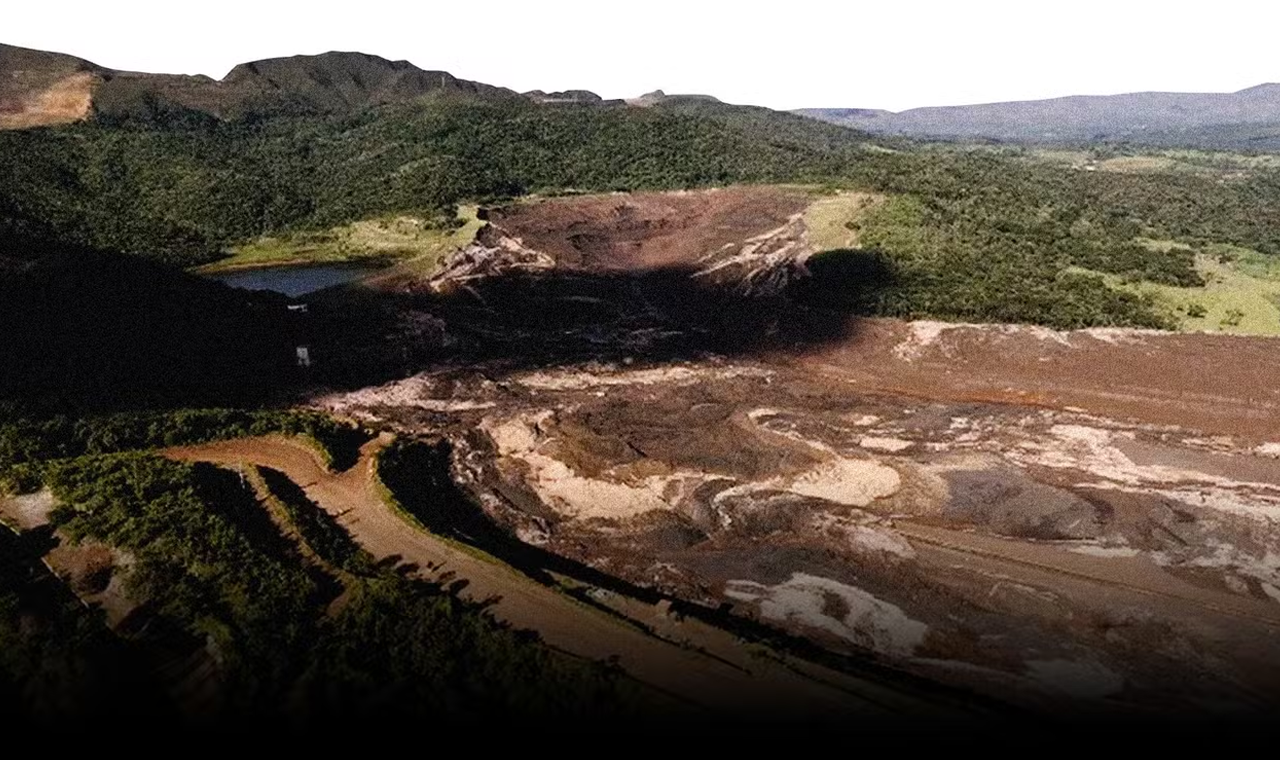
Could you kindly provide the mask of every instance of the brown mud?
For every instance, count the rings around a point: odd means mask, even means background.
[[[872,658],[913,674],[1021,706],[1061,706],[1128,715],[1273,714],[1280,700],[1280,345],[1271,339],[1110,329],[1061,332],[1026,326],[982,326],[867,319],[807,302],[809,243],[800,213],[808,200],[799,191],[753,188],[692,193],[553,199],[495,211],[475,244],[453,257],[431,281],[394,285],[415,295],[405,320],[431,321],[431,332],[400,337],[464,347],[457,362],[378,386],[317,398],[317,406],[450,444],[452,474],[483,520],[524,544],[654,593],[795,635],[835,653]]]

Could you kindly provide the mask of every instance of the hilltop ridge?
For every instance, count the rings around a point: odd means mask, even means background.
[[[1100,96],[1078,95],[1041,100],[1016,101],[955,106],[916,108],[900,112],[855,108],[806,108],[795,112],[833,123],[878,133],[920,138],[985,139],[1018,142],[1128,141],[1161,144],[1178,143],[1208,147],[1247,147],[1251,140],[1259,149],[1276,146],[1275,128],[1280,127],[1280,83],[1265,83],[1231,93],[1142,92]]]
[[[492,99],[519,98],[512,90],[457,78],[448,72],[422,69],[405,60],[395,61],[359,52],[335,52],[267,59],[239,64],[219,81],[203,75],[154,74],[113,70],[73,56],[0,44],[0,105],[0,128],[19,128],[65,124],[87,119],[152,121],[160,117],[235,119],[257,116],[350,113],[377,106],[410,101],[439,92]]]

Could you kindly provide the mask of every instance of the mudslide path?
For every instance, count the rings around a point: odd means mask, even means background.
[[[425,578],[465,581],[461,596],[476,601],[492,601],[491,612],[500,621],[537,632],[549,646],[593,661],[613,658],[630,676],[692,707],[728,711],[740,715],[766,711],[774,718],[780,706],[807,720],[823,715],[886,714],[927,711],[930,707],[909,691],[845,676],[815,679],[770,658],[760,658],[758,667],[748,670],[731,664],[723,657],[670,643],[538,583],[501,564],[470,555],[404,520],[382,500],[374,474],[375,456],[390,440],[385,436],[365,444],[357,465],[342,473],[328,472],[313,449],[300,441],[274,435],[167,449],[163,454],[177,460],[207,462],[229,467],[252,465],[282,471],[306,492],[309,498],[339,520],[376,559],[396,558],[418,566]]]

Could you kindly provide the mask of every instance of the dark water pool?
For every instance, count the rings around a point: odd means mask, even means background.
[[[217,280],[233,287],[252,290],[269,290],[293,297],[299,296],[358,279],[377,270],[369,267],[338,265],[276,267],[228,272],[208,275],[212,279]]]

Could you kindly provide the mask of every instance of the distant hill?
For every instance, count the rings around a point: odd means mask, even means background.
[[[1280,146],[1280,84],[1265,84],[1233,93],[1173,93],[1151,92],[1106,96],[1075,96],[1043,100],[914,109],[898,113],[864,109],[802,109],[799,114],[872,132],[921,138],[984,139],[1017,142],[1063,142],[1130,141],[1139,143],[1201,145],[1209,147],[1273,149]]]
[[[717,104],[722,102],[710,95],[694,94],[677,94],[669,95],[662,90],[655,91],[624,101],[629,105],[641,107],[651,107],[657,105],[677,105],[691,103],[706,103]]]
[[[233,119],[259,116],[351,113],[371,107],[412,101],[434,93],[457,93],[501,100],[520,97],[510,90],[456,78],[447,72],[423,70],[406,61],[392,61],[363,53],[339,52],[263,60],[238,65],[220,81],[208,77],[115,71],[71,56],[0,44],[0,130],[71,123],[93,117],[106,121],[172,122],[176,117],[191,119]]]

